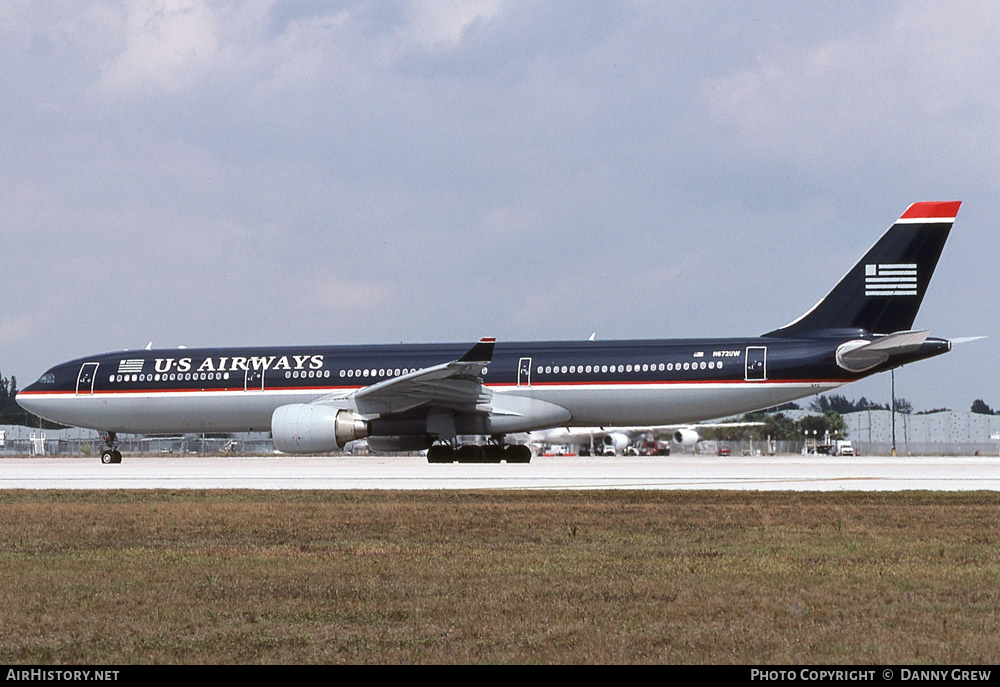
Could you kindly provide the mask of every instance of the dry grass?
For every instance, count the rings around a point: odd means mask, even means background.
[[[490,492],[274,492],[244,491],[54,492],[0,491],[0,662],[7,663],[783,663],[992,663],[1000,653],[1000,559],[997,544],[1000,498],[994,493]]]

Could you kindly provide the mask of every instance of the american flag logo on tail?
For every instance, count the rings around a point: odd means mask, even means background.
[[[865,264],[865,296],[917,296],[917,264],[910,263],[908,264]]]

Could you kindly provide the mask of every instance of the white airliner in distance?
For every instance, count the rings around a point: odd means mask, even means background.
[[[617,454],[626,450],[640,441],[653,441],[667,434],[672,442],[681,446],[696,446],[702,439],[698,429],[761,426],[763,422],[722,422],[690,424],[682,426],[673,425],[634,427],[558,427],[534,431],[528,434],[528,444],[542,448],[560,446],[572,447],[592,453],[609,450]]]
[[[116,433],[146,433],[270,431],[280,452],[324,453],[365,437],[374,451],[427,450],[428,462],[485,461],[528,462],[531,450],[520,444],[507,444],[507,435],[558,427],[610,427],[681,425],[758,410],[834,389],[867,376],[950,351],[951,342],[911,328],[959,208],[960,201],[913,203],[824,299],[793,322],[760,336],[746,338],[544,342],[498,342],[488,337],[475,344],[421,344],[147,350],[92,355],[54,366],[16,396],[19,404],[32,413],[58,423],[103,431],[107,445],[100,458],[107,463],[120,462]]]

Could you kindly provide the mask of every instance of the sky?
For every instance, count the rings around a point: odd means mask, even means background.
[[[25,387],[55,363],[104,351],[153,347],[462,341],[638,338],[753,336],[790,322],[819,300],[913,201],[962,200],[962,208],[915,325],[941,337],[988,336],[895,372],[896,392],[920,410],[943,407],[966,411],[977,397],[1000,409],[997,318],[998,244],[993,219],[1000,214],[1000,4],[989,2],[523,2],[519,0],[300,0],[251,2],[178,0],[8,0],[0,4],[0,285],[0,372]],[[891,384],[887,373],[842,389],[843,394],[887,403]]]

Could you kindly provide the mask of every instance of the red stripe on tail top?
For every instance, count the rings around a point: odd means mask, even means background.
[[[962,201],[934,201],[932,202],[921,202],[913,203],[903,214],[899,219],[955,219]]]

